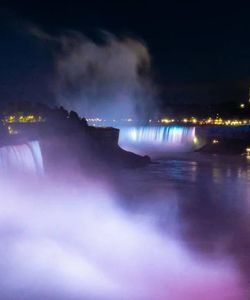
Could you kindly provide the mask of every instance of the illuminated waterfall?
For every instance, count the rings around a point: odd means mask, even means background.
[[[32,141],[34,142],[29,142],[25,144],[20,145],[16,145],[6,146],[0,148],[0,173],[8,173],[14,171],[29,173],[43,174],[43,161],[40,146],[37,141]]]
[[[120,128],[119,145],[124,149],[136,152],[140,154],[148,154],[148,152],[160,152],[183,151],[189,151],[193,148],[195,141],[195,127],[173,126],[141,126],[137,127],[126,127]]]

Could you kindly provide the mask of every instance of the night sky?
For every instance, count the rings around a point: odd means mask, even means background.
[[[53,93],[51,89],[51,82],[53,78],[53,54],[48,47],[25,32],[27,28],[31,23],[52,34],[67,29],[80,31],[91,38],[98,39],[98,31],[105,30],[120,36],[131,36],[144,41],[150,52],[152,59],[152,75],[158,88],[160,101],[163,106],[173,103],[186,104],[197,102],[203,104],[222,101],[239,101],[248,97],[248,86],[250,82],[250,5],[236,0],[235,5],[228,3],[221,4],[209,1],[189,2],[159,1],[99,1],[78,1],[82,4],[72,1],[5,1],[0,1],[1,12],[0,35],[1,40],[0,55],[0,98],[2,102],[7,101],[26,100],[48,102],[53,102]]]

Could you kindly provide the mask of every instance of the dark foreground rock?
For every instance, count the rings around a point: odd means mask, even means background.
[[[150,158],[146,156],[144,157],[138,155],[124,150],[115,143],[110,132],[114,131],[113,135],[116,135],[116,129],[108,129],[110,137],[105,137],[105,130],[100,130],[96,129],[95,136],[92,135],[93,132],[91,128],[80,132],[73,132],[72,134],[66,135],[49,136],[41,138],[40,141],[46,169],[51,171],[55,168],[68,169],[79,171],[84,170],[86,171],[97,170],[103,167],[108,168],[135,168],[142,167],[150,163]]]
[[[142,167],[151,162],[149,156],[142,156],[126,151],[119,147],[118,143],[119,135],[119,130],[111,127],[93,127],[88,125],[85,119],[80,119],[77,114],[73,112],[69,113],[61,108],[54,110],[49,110],[44,118],[44,122],[24,123],[19,123],[7,124],[4,126],[6,130],[2,130],[2,134],[0,137],[0,144],[21,144],[33,140],[38,140],[40,143],[44,161],[44,165],[47,170],[60,169],[64,170],[68,169],[80,171],[84,170],[89,171],[93,169],[97,170],[101,167],[116,168],[135,168]],[[9,128],[16,134],[9,134]]]

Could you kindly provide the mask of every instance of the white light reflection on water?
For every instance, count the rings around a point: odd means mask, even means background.
[[[250,293],[250,238],[250,224],[249,220],[250,212],[250,165],[244,157],[203,155],[198,153],[182,154],[169,154],[167,159],[157,161],[144,169],[136,170],[135,172],[125,171],[120,180],[123,187],[123,193],[126,200],[132,197],[135,201],[130,205],[130,209],[141,212],[150,211],[155,211],[159,218],[158,223],[163,230],[175,235],[176,229],[183,244],[196,253],[213,261],[214,257],[229,257],[233,260],[241,274],[245,295],[242,299],[249,299]]]

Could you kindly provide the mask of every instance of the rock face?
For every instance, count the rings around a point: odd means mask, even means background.
[[[150,162],[150,158],[146,156],[143,157],[126,151],[119,147],[118,142],[119,134],[119,130],[114,128],[108,127],[104,128],[88,126],[86,119],[80,119],[77,114],[72,112],[68,114],[65,110],[59,109],[46,115],[46,122],[28,123],[14,123],[10,125],[16,134],[8,137],[8,143],[21,143],[24,141],[39,140],[44,160],[45,170],[61,169],[82,170],[87,170],[97,169],[101,167],[109,167],[114,168],[118,167],[135,168],[144,166]]]
[[[97,157],[100,157],[104,161],[108,162],[109,164],[123,167],[127,167],[132,168],[144,166],[150,162],[150,158],[147,156],[141,156],[124,150],[118,145],[119,135],[119,129],[114,128],[110,127],[103,128],[99,127],[93,127],[89,126],[87,129],[87,133],[89,138],[92,142],[92,149],[96,150]]]
[[[49,169],[55,167],[60,167],[72,169],[84,170],[97,169],[101,167],[109,167],[114,168],[118,167],[133,168],[142,167],[151,162],[148,156],[143,157],[124,150],[119,147],[117,142],[118,140],[119,130],[112,128],[104,128],[86,127],[78,131],[74,131],[69,134],[66,134],[60,131],[58,134],[51,136],[45,136],[39,139],[41,141],[41,145],[44,158],[45,168]]]

